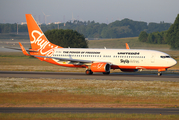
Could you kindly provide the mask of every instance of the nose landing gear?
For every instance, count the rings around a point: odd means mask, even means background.
[[[160,72],[158,72],[158,76],[161,76],[163,74]]]
[[[158,69],[158,76],[161,76],[163,71],[166,71],[168,69],[166,68],[161,68],[163,69]]]

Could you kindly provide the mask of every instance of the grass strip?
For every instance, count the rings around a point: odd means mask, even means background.
[[[175,120],[179,119],[179,115],[167,115],[149,114],[118,114],[100,113],[93,114],[89,113],[80,113],[76,114],[64,113],[0,113],[0,118],[5,120],[9,120],[13,119],[14,120],[27,120],[25,119],[31,120],[35,119],[38,120],[42,120],[50,119],[54,120],[56,119],[69,120],[73,119],[73,120],[90,119],[107,120],[115,120],[120,118],[120,120],[154,120]]]
[[[122,96],[118,96],[98,95],[77,95],[66,93],[44,93],[40,92],[42,93],[0,93],[0,107],[97,107],[109,107],[114,108],[118,107],[137,108],[174,108],[179,106],[178,101],[178,100],[170,98],[164,98],[148,96],[149,97],[136,97]]]
[[[122,105],[132,105],[146,107],[152,106],[157,107],[179,107],[179,82],[159,81],[122,81],[112,80],[114,81],[108,80],[90,80],[68,79],[43,79],[21,78],[0,78],[0,106],[20,106],[27,105],[34,106],[32,105],[41,106],[52,106],[64,104],[117,104],[117,106]],[[99,107],[98,105],[94,107]]]

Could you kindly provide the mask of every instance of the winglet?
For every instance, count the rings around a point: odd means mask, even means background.
[[[130,49],[130,48],[128,44],[129,43],[125,43],[126,45],[126,49]]]
[[[24,55],[28,56],[32,56],[30,55],[29,55],[25,49],[19,41],[19,44]]]

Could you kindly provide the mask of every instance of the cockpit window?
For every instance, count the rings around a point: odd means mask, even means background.
[[[162,58],[170,58],[170,56],[159,56]]]

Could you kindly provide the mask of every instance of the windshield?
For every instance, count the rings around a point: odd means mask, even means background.
[[[159,56],[162,58],[172,58],[169,56]]]

